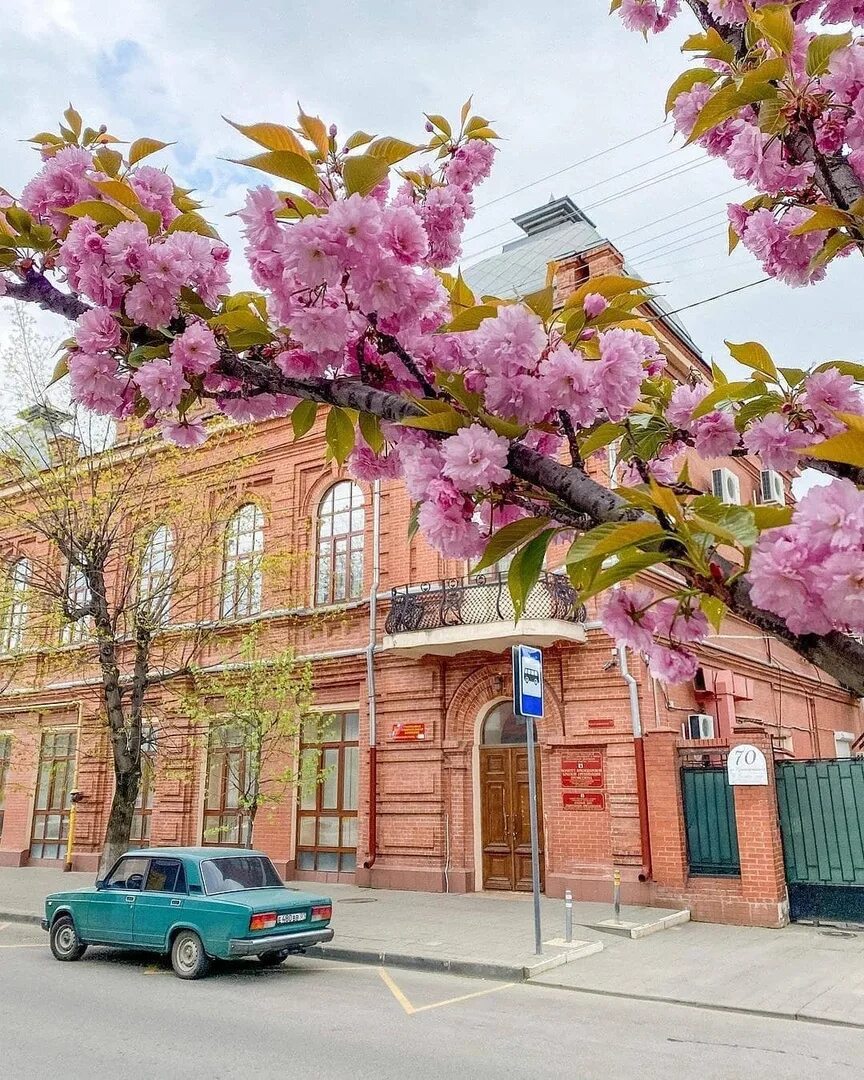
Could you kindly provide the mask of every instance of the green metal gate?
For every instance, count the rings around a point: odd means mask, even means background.
[[[812,761],[785,761],[777,764],[777,789],[786,874],[792,919],[816,919],[864,923],[864,759],[837,759]]]
[[[681,768],[682,790],[689,868],[691,875],[716,876],[736,876],[741,875],[733,790],[728,784],[725,766],[685,766]]]

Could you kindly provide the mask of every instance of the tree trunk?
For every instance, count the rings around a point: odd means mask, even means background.
[[[105,876],[119,857],[129,848],[132,823],[139,789],[140,769],[135,769],[115,776],[116,785],[106,830],[105,840],[99,867],[99,877]]]

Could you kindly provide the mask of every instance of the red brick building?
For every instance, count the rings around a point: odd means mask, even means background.
[[[289,643],[313,663],[317,703],[338,718],[322,749],[327,778],[316,792],[260,812],[253,837],[283,872],[297,878],[350,881],[374,887],[456,891],[530,889],[525,734],[512,717],[509,646],[520,640],[545,647],[546,715],[537,725],[543,889],[550,895],[608,899],[614,869],[621,871],[624,901],[691,905],[697,917],[776,925],[783,921],[782,865],[770,801],[774,788],[738,790],[735,797],[742,854],[738,877],[691,873],[684,836],[679,769],[683,754],[720,752],[746,728],[746,742],[803,758],[845,755],[863,727],[860,705],[829,678],[781,645],[732,617],[700,650],[701,669],[693,685],[668,689],[651,679],[640,657],[619,653],[555,568],[564,550],[555,551],[517,626],[503,575],[466,579],[466,565],[438,557],[419,536],[407,541],[411,504],[399,483],[354,484],[325,462],[322,425],[295,444],[287,419],[256,425],[251,454],[226,525],[221,567],[200,567],[196,617],[217,624],[203,662],[218,666],[250,622],[272,648]],[[87,641],[68,641],[48,665],[36,658],[0,679],[0,865],[53,864],[65,858],[71,789],[82,791],[72,860],[77,869],[96,868],[113,784],[96,669],[81,664]],[[134,838],[161,844],[196,844],[218,829],[220,845],[240,837],[242,821],[232,780],[243,753],[229,743],[187,738],[163,688],[153,692],[152,764],[139,800]],[[517,218],[526,236],[465,273],[476,293],[525,293],[541,284],[553,259],[559,298],[590,276],[621,270],[623,258],[568,199]],[[744,503],[790,497],[787,480],[762,473],[756,460],[694,463],[692,482]],[[670,366],[681,376],[708,371],[683,326],[651,303]],[[25,600],[7,610],[1,645],[26,644],[27,614]],[[252,585],[239,596],[225,596],[226,567],[258,559]],[[22,535],[3,538],[13,587],[32,540]],[[288,574],[271,581],[260,557],[285,552],[294,554]],[[224,444],[198,461],[204,476],[231,447]]]

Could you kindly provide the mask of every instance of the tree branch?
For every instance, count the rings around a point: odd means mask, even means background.
[[[7,280],[5,296],[8,298],[36,304],[44,309],[63,316],[74,322],[79,316],[87,311],[89,307],[72,294],[60,292],[44,275],[30,269],[21,283]]]

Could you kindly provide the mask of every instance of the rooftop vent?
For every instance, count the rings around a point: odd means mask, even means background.
[[[535,208],[513,218],[514,223],[520,227],[527,235],[531,236],[545,232],[567,222],[585,222],[594,228],[594,224],[586,215],[568,196],[558,199],[552,199],[545,205]]]

